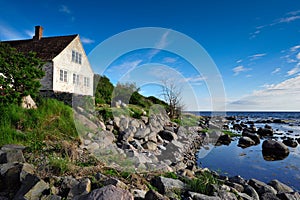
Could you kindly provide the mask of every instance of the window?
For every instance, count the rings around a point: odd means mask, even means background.
[[[89,77],[84,77],[84,86],[89,87],[90,85],[90,81]]]
[[[72,62],[75,62],[75,52],[76,51],[72,50]]]
[[[82,54],[73,50],[72,51],[72,62],[74,62],[80,64],[82,63]]]
[[[79,75],[74,73],[73,76],[73,84],[75,85],[79,85]]]
[[[65,70],[60,70],[60,81],[65,82],[67,82],[67,71]]]

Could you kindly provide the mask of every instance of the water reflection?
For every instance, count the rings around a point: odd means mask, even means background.
[[[289,153],[285,154],[277,154],[273,152],[267,151],[262,151],[262,153],[264,160],[269,161],[274,161],[283,160],[288,157]]]

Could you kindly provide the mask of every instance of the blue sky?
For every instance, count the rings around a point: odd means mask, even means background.
[[[123,31],[144,27],[160,27],[180,32],[191,38],[200,44],[214,62],[224,83],[226,110],[283,110],[300,111],[300,0],[278,0],[268,1],[248,0],[240,1],[236,0],[186,1],[170,0],[162,1],[154,0],[142,1],[138,0],[124,1],[62,1],[37,1],[29,0],[27,1],[1,1],[0,12],[0,40],[24,39],[32,37],[35,25],[43,25],[45,36],[51,36],[73,34],[79,34],[88,55],[102,42]],[[144,69],[153,72],[163,67],[179,75],[177,82],[183,86],[179,80],[184,79],[188,86],[183,88],[184,92],[189,90],[189,86],[192,92],[188,93],[183,92],[187,110],[212,110],[212,92],[207,84],[209,78],[200,73],[183,57],[168,51],[148,49],[142,49],[127,53],[114,60],[104,73],[115,82],[119,81],[130,70],[144,66]],[[166,32],[157,37],[154,46],[165,47],[171,42],[170,35]],[[146,95],[159,95],[158,87],[155,83],[142,86],[141,91]],[[145,72],[135,76],[132,80],[145,77]],[[98,66],[93,66],[95,73]]]

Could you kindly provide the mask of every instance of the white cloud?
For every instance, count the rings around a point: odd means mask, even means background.
[[[290,51],[294,52],[298,50],[299,48],[300,50],[300,45],[297,45],[292,47],[291,46]]]
[[[176,58],[172,57],[165,57],[163,60],[163,62],[168,63],[174,63],[178,60]]]
[[[142,61],[143,60],[136,60],[134,61],[127,61],[122,63],[118,65],[115,65],[109,68],[108,71],[108,72],[113,73],[124,74],[138,66]]]
[[[287,23],[300,19],[300,16],[290,16],[292,17],[288,17],[280,18],[277,23]]]
[[[151,50],[148,56],[149,60],[150,60],[162,50],[160,49],[164,49],[168,44],[167,39],[168,34],[169,36],[170,30],[169,30],[165,32],[161,37],[157,43],[156,43],[154,48],[156,49]]]
[[[294,110],[292,111],[300,110],[300,76],[296,76],[296,77],[288,79],[278,84],[266,84],[262,87],[265,89],[254,91],[249,95],[239,100],[235,101],[229,103],[228,108],[230,110],[250,110],[248,111],[255,110],[262,111],[267,110],[271,111],[286,110]]]
[[[34,31],[29,30],[25,30],[26,35],[30,36],[28,37],[33,37],[35,33],[34,32]]]
[[[296,15],[300,13],[300,10],[295,10],[297,11],[292,11],[287,13],[287,15]]]
[[[300,60],[300,52],[299,52],[296,57],[298,57],[296,58]]]
[[[236,66],[238,67],[233,68],[234,76],[236,76],[242,72],[244,72],[252,70],[251,68],[245,68],[244,66],[240,65],[241,66]]]
[[[267,55],[266,53],[261,53],[259,54],[255,54],[247,57],[251,58],[250,59],[250,61],[256,60],[261,58]]]
[[[94,42],[94,40],[84,37],[81,38],[82,43],[87,44],[95,43]]]
[[[67,14],[71,14],[71,10],[65,5],[61,5],[59,9],[59,11]]]
[[[244,60],[241,59],[236,61],[237,64],[242,62]]]
[[[275,69],[270,73],[272,74],[276,74],[280,72],[281,70],[281,68],[277,68]]]
[[[23,35],[19,33],[19,32],[15,30],[11,27],[4,24],[0,24],[0,40],[11,40],[24,39]]]
[[[297,74],[299,71],[300,73],[300,67],[298,62],[297,66],[287,72],[287,76],[291,76]]]
[[[203,80],[204,82],[207,78],[201,75],[197,75],[197,76],[188,77],[183,79],[183,82],[188,82],[194,85],[201,85],[203,84]]]

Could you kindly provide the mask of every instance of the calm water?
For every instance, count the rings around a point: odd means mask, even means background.
[[[247,179],[254,178],[267,182],[273,179],[277,179],[291,186],[298,191],[300,190],[300,147],[294,148],[290,148],[290,152],[289,156],[282,160],[276,161],[265,161],[262,154],[262,148],[261,146],[262,142],[258,145],[243,149],[237,146],[238,142],[238,138],[228,146],[223,145],[221,146],[215,146],[211,145],[199,150],[198,157],[198,165],[202,167],[207,167],[220,173],[229,176],[241,175],[243,177]],[[267,119],[274,118],[279,119],[288,120],[290,124],[277,124],[269,123],[279,135],[274,135],[279,137],[284,136],[288,136],[294,138],[300,138],[300,128],[299,124],[300,116],[300,112],[232,112],[227,114],[227,116],[238,116],[244,121],[248,120]],[[209,116],[210,116],[210,113],[204,112],[199,114]],[[266,124],[254,124],[258,127],[264,126]],[[293,133],[288,133],[288,131],[293,131]]]

